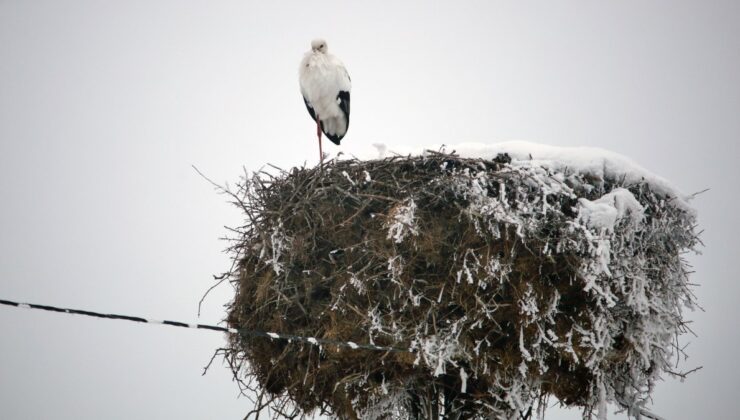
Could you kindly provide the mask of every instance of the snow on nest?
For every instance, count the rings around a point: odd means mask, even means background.
[[[410,148],[402,146],[391,146],[380,143],[373,144],[379,153],[374,158],[383,158],[396,155],[425,155],[429,149],[448,153],[453,152],[464,158],[494,159],[498,154],[507,153],[512,159],[511,166],[537,166],[547,168],[557,172],[566,171],[590,176],[599,179],[623,179],[625,184],[647,182],[655,192],[675,198],[679,207],[694,213],[688,202],[690,197],[684,194],[663,178],[648,171],[627,157],[605,149],[590,147],[560,147],[524,141],[508,141],[494,144],[466,143],[418,148]]]
[[[305,186],[331,182],[347,194],[382,199],[369,224],[376,244],[388,240],[388,246],[362,247],[362,257],[371,262],[360,273],[352,268],[352,258],[331,260],[332,282],[329,304],[332,312],[311,319],[306,336],[335,323],[354,300],[368,303],[363,321],[347,321],[372,344],[379,337],[409,344],[416,356],[414,362],[434,377],[459,375],[460,392],[482,397],[480,407],[494,413],[525,413],[544,390],[605,418],[607,401],[639,414],[655,383],[681,348],[672,342],[684,329],[682,310],[693,305],[686,266],[680,255],[696,245],[694,212],[689,209],[686,197],[664,180],[617,153],[595,148],[550,146],[518,141],[487,145],[469,143],[413,149],[375,145],[379,153],[363,162],[352,160],[327,165],[324,171],[304,170],[285,172],[277,179],[280,189],[245,178],[248,219],[262,224],[247,226],[236,259],[242,261],[237,313],[252,313],[245,328],[272,319],[272,309],[265,312],[247,282],[274,281],[270,269],[284,277],[279,288],[308,281],[294,261],[327,261],[321,256],[356,247],[346,222],[362,212],[362,199],[347,200],[351,205],[337,205],[346,195],[323,189],[321,193],[305,193]],[[351,408],[366,418],[393,416],[408,397],[406,378],[373,384],[366,375],[352,380]],[[412,182],[407,190],[386,182],[409,167],[371,160],[398,155],[424,156],[428,150],[455,153],[460,157],[490,160],[505,152],[512,160],[505,165],[465,165],[446,167],[450,160],[430,153],[435,165],[419,165],[419,178],[429,183]],[[334,368],[310,375],[315,383],[337,383],[340,373],[369,366],[344,368],[358,359],[338,357]],[[446,307],[449,302],[470,302],[464,316],[449,315],[445,325],[422,314]],[[506,353],[473,330],[500,331],[495,314],[508,322]],[[323,248],[292,246],[292,237],[317,236],[329,238]],[[305,224],[316,212],[309,199],[329,209],[327,222]],[[436,267],[446,265],[456,277],[455,287],[444,289],[449,279],[439,279]],[[450,197],[449,210],[438,216],[429,208],[440,197]],[[387,368],[408,372],[409,358],[397,358]],[[405,259],[430,270],[429,281],[421,280],[425,273],[407,269]],[[276,369],[269,351],[259,358],[264,369]],[[468,232],[452,244],[446,234],[451,229]],[[507,241],[524,244],[525,253],[507,250]],[[566,377],[556,392],[552,379]],[[241,357],[243,347],[236,347],[231,357]],[[496,313],[502,300],[510,309]],[[489,361],[499,367],[489,372]],[[393,196],[392,204],[381,194]],[[299,357],[311,360],[306,352]]]
[[[579,219],[592,228],[601,229],[609,232],[613,232],[617,221],[628,216],[631,227],[635,228],[641,223],[644,217],[644,209],[631,192],[624,188],[617,188],[597,200],[591,201],[585,198],[579,198]]]

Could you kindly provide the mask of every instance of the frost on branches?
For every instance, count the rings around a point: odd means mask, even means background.
[[[478,158],[442,153],[364,161],[335,161],[323,168],[298,168],[275,175],[257,175],[245,180],[235,198],[248,217],[233,248],[238,265],[231,278],[237,292],[228,317],[229,326],[408,349],[389,353],[249,337],[232,337],[227,356],[238,378],[257,392],[266,412],[302,414],[320,412],[343,418],[450,418],[526,418],[543,411],[548,398],[583,409],[585,416],[606,417],[606,403],[614,403],[635,417],[650,415],[644,407],[658,378],[671,372],[680,354],[677,338],[686,330],[683,310],[694,305],[683,254],[696,246],[695,215],[682,196],[661,178],[635,175],[639,170],[609,155],[593,166],[593,150],[586,165],[577,160],[539,159],[512,151]]]

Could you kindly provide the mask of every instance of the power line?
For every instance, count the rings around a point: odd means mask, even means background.
[[[412,349],[384,346],[380,346],[373,344],[360,344],[349,341],[342,341],[329,339],[255,330],[230,328],[204,324],[196,324],[165,320],[156,320],[133,316],[116,314],[108,314],[77,309],[63,308],[52,306],[17,302],[0,299],[0,304],[19,308],[43,310],[60,313],[73,314],[108,319],[115,319],[142,323],[166,325],[176,327],[217,331],[232,334],[240,334],[244,336],[269,338],[275,340],[285,340],[289,342],[300,342],[318,346],[325,345],[375,351],[412,353]]]

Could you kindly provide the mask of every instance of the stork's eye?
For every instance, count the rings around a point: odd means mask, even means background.
[[[324,44],[322,44],[321,43],[320,48],[324,48]]]

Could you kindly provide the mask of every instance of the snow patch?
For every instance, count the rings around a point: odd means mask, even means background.
[[[616,188],[611,192],[594,201],[583,198],[579,198],[579,221],[592,228],[609,232],[613,232],[616,224],[623,219],[627,218],[631,228],[637,228],[644,218],[644,208],[638,201],[630,191],[624,188]]]
[[[440,151],[447,153],[454,152],[463,158],[478,158],[491,160],[504,153],[508,154],[512,159],[511,166],[536,166],[559,172],[570,172],[582,175],[588,175],[599,180],[612,179],[621,179],[627,184],[646,182],[656,192],[677,200],[681,209],[694,212],[688,202],[690,197],[684,194],[663,178],[648,171],[627,157],[605,149],[590,147],[568,147],[554,146],[524,141],[509,141],[492,144],[474,143],[463,143],[452,145],[432,145],[423,148],[398,145],[391,146],[381,143],[372,144],[377,150],[377,156],[368,156],[367,158],[383,158],[396,155],[404,156],[409,155],[415,156],[426,155],[428,150]]]
[[[396,207],[393,211],[390,218],[390,223],[388,227],[388,234],[387,239],[392,239],[396,243],[401,243],[406,235],[410,234],[414,236],[418,235],[418,230],[415,224],[415,214],[417,207],[413,199],[408,199],[404,204]]]

